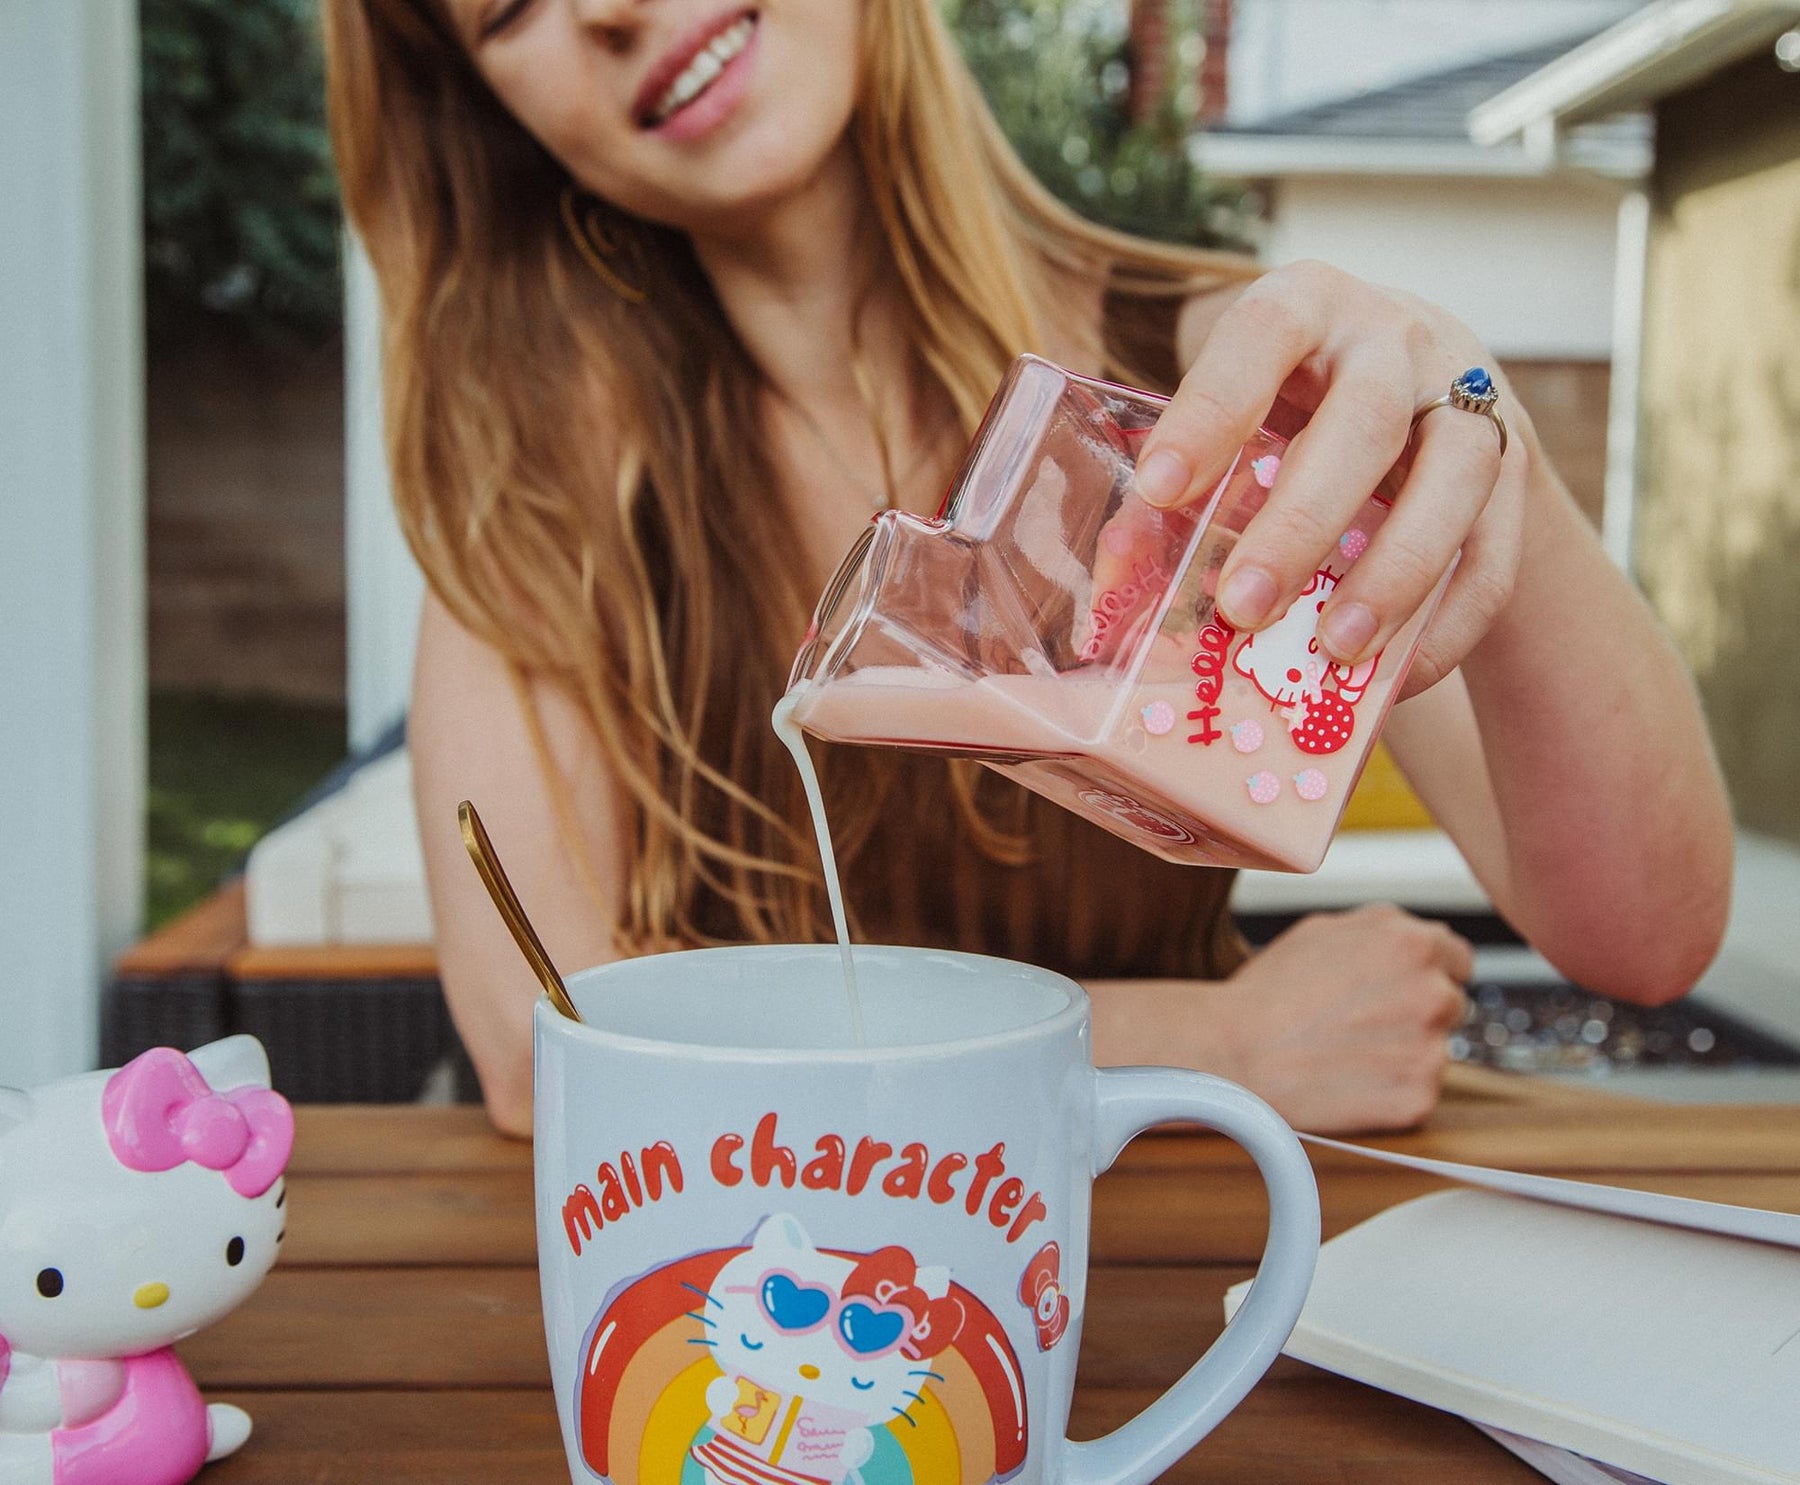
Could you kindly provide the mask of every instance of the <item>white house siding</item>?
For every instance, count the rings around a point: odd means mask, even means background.
[[[1266,257],[1272,263],[1319,258],[1376,282],[1402,286],[1455,312],[1502,358],[1604,360],[1611,354],[1616,224],[1621,187],[1581,180],[1429,179],[1350,177],[1290,177],[1272,184]]]
[[[126,946],[139,918],[143,862],[144,757],[142,367],[136,6],[125,0],[4,0],[0,7],[0,361],[0,827],[6,848],[0,872],[0,1084],[27,1084],[90,1066],[96,1044],[99,991],[111,953]]]

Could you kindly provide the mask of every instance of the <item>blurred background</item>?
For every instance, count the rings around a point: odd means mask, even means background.
[[[0,1083],[28,1083],[163,1042],[257,1030],[298,1096],[382,1098],[457,1092],[457,1052],[436,991],[400,735],[420,581],[390,516],[380,437],[375,289],[339,215],[324,120],[314,0],[11,0],[0,11],[0,502],[0,812],[8,851],[0,889]],[[1373,770],[1342,842],[1318,878],[1246,877],[1237,902],[1253,935],[1302,913],[1380,895],[1454,919],[1490,949],[1456,1056],[1586,1077],[1674,1065],[1754,1076],[1799,1098],[1800,978],[1800,486],[1800,0],[942,0],[984,89],[1029,166],[1080,212],[1145,235],[1245,248],[1273,263],[1313,256],[1440,301],[1470,322],[1504,364],[1581,505],[1656,607],[1697,676],[1743,831],[1732,944],[1695,1004],[1641,1024],[1560,981],[1515,942],[1391,770]]]

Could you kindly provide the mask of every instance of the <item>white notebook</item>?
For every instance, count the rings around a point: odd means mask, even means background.
[[[1473,1426],[1557,1485],[1660,1485],[1639,1475],[1597,1462],[1541,1442],[1475,1422]]]
[[[1394,1207],[1324,1245],[1310,1298],[1285,1351],[1292,1356],[1504,1431],[1669,1485],[1794,1485],[1800,1471],[1800,1217],[1427,1161],[1318,1141],[1375,1158],[1507,1189],[1445,1191]],[[1247,1284],[1226,1296],[1233,1314]]]

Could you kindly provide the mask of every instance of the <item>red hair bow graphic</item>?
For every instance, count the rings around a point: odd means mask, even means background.
[[[904,1353],[917,1359],[933,1357],[954,1343],[965,1319],[962,1303],[951,1294],[932,1300],[918,1285],[918,1267],[911,1253],[903,1247],[889,1246],[867,1256],[858,1263],[842,1287],[842,1298],[867,1297],[880,1307],[902,1311],[906,1316],[908,1338]]]
[[[1056,1345],[1067,1328],[1071,1309],[1070,1302],[1060,1283],[1060,1251],[1056,1242],[1049,1242],[1028,1262],[1021,1279],[1018,1298],[1034,1315],[1040,1350],[1047,1351]]]

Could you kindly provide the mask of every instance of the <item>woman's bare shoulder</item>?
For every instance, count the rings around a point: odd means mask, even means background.
[[[454,824],[456,802],[469,797],[525,824],[573,881],[597,876],[610,896],[617,883],[616,861],[621,817],[617,786],[594,725],[576,696],[550,679],[515,671],[512,661],[461,623],[437,597],[428,595],[422,612],[408,731],[423,838],[453,861],[461,848]],[[569,826],[580,838],[587,861],[567,860]],[[572,818],[558,819],[565,806]]]
[[[421,611],[415,660],[409,738],[415,758],[429,760],[441,754],[458,755],[468,762],[468,751],[480,748],[483,741],[512,730],[502,722],[516,707],[515,687],[505,657],[456,618],[436,593],[427,592]]]
[[[584,785],[600,782],[608,773],[593,721],[569,688],[520,667],[461,622],[435,594],[427,593],[421,613],[413,686],[413,709],[409,734],[415,752],[442,744],[468,767],[517,770],[521,758],[531,760],[535,749],[525,709],[529,705],[542,737],[565,776]]]

